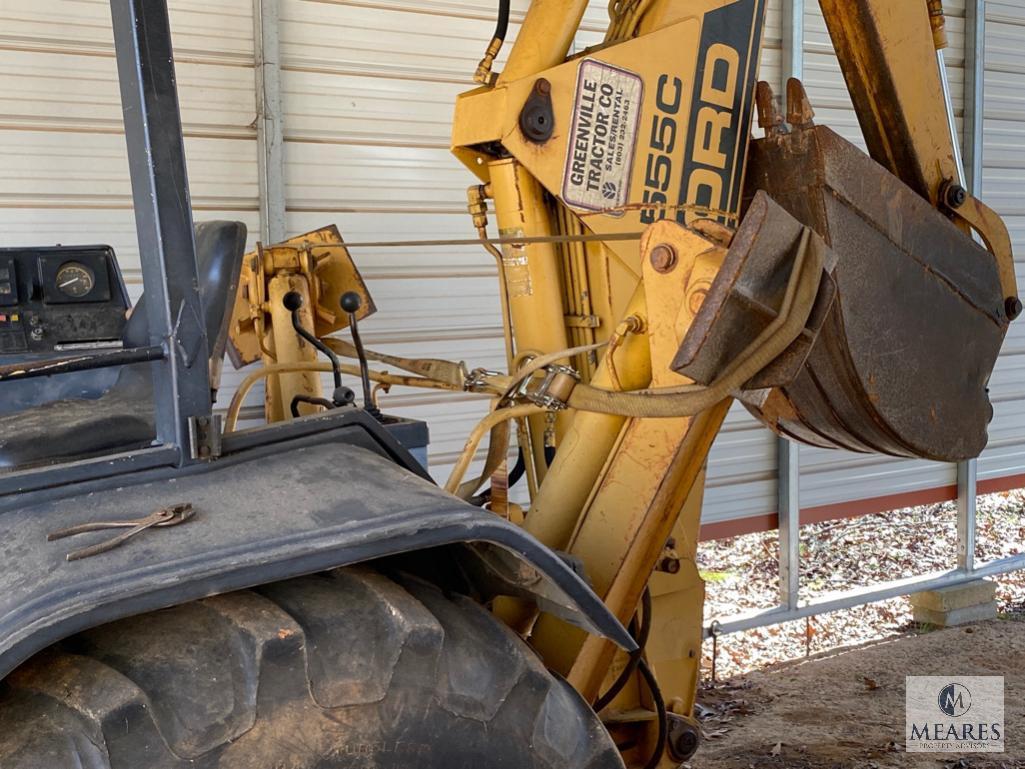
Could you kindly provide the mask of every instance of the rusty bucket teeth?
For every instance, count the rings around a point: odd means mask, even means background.
[[[947,461],[976,457],[985,446],[992,410],[986,388],[1008,326],[995,259],[910,188],[828,128],[810,126],[754,143],[748,174],[747,210],[722,269],[674,363],[674,369],[700,382],[710,382],[775,318],[781,302],[802,228],[808,226],[825,240],[829,253],[816,305],[802,335],[777,360],[748,382],[738,395],[751,412],[780,434],[817,446]]]

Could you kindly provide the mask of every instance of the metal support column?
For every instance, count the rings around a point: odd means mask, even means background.
[[[965,105],[963,167],[965,187],[975,196],[981,196],[982,190],[985,55],[985,0],[966,0],[964,101]],[[957,465],[958,516],[958,567],[967,572],[973,571],[975,550],[977,486],[977,460],[973,459]]]
[[[286,237],[286,221],[284,172],[283,126],[279,34],[279,0],[253,0],[254,10],[257,127],[261,236],[263,242],[271,244],[283,241]]]
[[[111,0],[114,36],[133,193],[134,210],[142,267],[151,345],[163,345],[167,357],[153,363],[154,392],[157,441],[177,448],[180,462],[190,462],[190,423],[209,426],[211,413],[209,350],[199,293],[193,225],[177,91],[167,8],[163,0]]]
[[[779,571],[780,587],[780,603],[783,608],[794,609],[798,606],[800,561],[799,554],[800,531],[799,456],[799,445],[793,442],[780,437],[778,444]]]
[[[789,78],[803,79],[804,47],[804,26],[805,4],[804,0],[783,0],[782,19],[782,85],[784,89]]]
[[[777,438],[779,556],[780,602],[783,608],[794,609],[798,606],[800,569],[799,558],[800,530],[800,486],[799,448],[798,444],[783,438]],[[804,17],[804,0],[784,0],[782,23],[782,81],[779,93],[786,93],[786,82],[791,78],[803,79]]]
[[[965,144],[963,154],[967,188],[973,195],[980,196],[982,192],[984,105],[986,9],[986,0],[966,0],[964,86],[964,124]]]
[[[958,506],[957,529],[958,568],[966,572],[972,572],[975,567],[974,559],[975,555],[976,531],[976,498],[977,494],[976,469],[976,460],[958,463],[957,471]]]

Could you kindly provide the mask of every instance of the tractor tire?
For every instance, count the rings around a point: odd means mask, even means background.
[[[391,579],[375,571],[348,568],[212,598],[132,618],[87,631],[33,658],[0,684],[0,768],[5,769],[451,769],[622,769],[621,757],[594,712],[568,684],[548,672],[529,647],[477,603],[410,577]]]

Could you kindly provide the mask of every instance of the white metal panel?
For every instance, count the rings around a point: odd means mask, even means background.
[[[80,241],[73,228],[84,227],[93,241],[115,240],[131,232],[131,201],[108,3],[103,0],[6,0],[0,8],[0,144],[0,214],[8,223],[3,232],[4,244],[51,243],[59,232],[64,242]],[[255,167],[255,111],[251,0],[170,1],[170,10],[192,195],[198,218],[212,214],[245,218],[258,209]],[[130,277],[138,273],[137,247],[130,236],[117,245]]]
[[[1005,217],[1018,258],[1016,270],[1020,286],[1025,284],[1025,265],[1020,257],[1025,251],[1025,136],[1025,16],[1025,4],[1020,0],[993,1],[987,2],[983,175],[983,199]],[[990,443],[978,463],[980,481],[1025,473],[1025,326],[1020,321],[1012,324],[1002,356],[991,382],[995,413],[990,432]]]
[[[283,0],[281,30],[289,232],[298,233],[335,221],[351,241],[403,238],[461,238],[473,235],[465,211],[465,187],[473,181],[446,152],[453,100],[465,88],[492,30],[495,8],[479,0],[375,0]],[[111,242],[117,249],[137,293],[138,259],[132,220],[106,0],[6,0],[0,10],[0,228],[2,243]],[[243,218],[255,233],[258,216],[251,0],[170,0],[193,196],[198,217]],[[494,264],[474,247],[359,249],[354,251],[382,311],[366,323],[367,341],[386,351],[459,358],[496,368],[503,359]],[[1025,12],[1020,2],[990,2],[987,58],[986,195],[1007,218],[1018,246],[1025,242],[1025,207],[1021,202],[1025,117],[1022,90]],[[773,437],[738,407],[731,412],[711,454],[705,521],[711,523],[775,510],[775,449]],[[950,484],[954,475],[948,466],[802,449],[803,503],[806,507]],[[980,477],[1022,472],[1025,452],[1018,439],[1023,418],[1025,331],[1015,329],[992,384],[997,413]],[[859,143],[860,132],[815,2],[809,2],[806,22],[805,77],[819,120]],[[432,427],[432,459],[443,478],[470,426],[487,406],[481,399],[404,390],[385,396],[388,409],[428,419]],[[958,117],[962,112],[963,2],[948,2],[950,75]],[[781,3],[772,0],[767,23],[761,77],[780,87]],[[607,20],[604,2],[589,8],[577,48],[597,42]],[[516,0],[510,30],[514,36],[528,2]],[[227,375],[226,397],[241,374]]]

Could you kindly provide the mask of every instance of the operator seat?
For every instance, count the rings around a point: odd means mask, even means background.
[[[114,384],[97,399],[60,400],[0,417],[0,471],[149,446],[156,439],[151,363],[124,366]],[[211,221],[195,224],[195,236],[201,300],[212,362],[219,363],[225,351],[228,327],[245,248],[247,230],[243,222]],[[124,329],[123,340],[125,348],[150,345],[145,293],[137,303]]]

